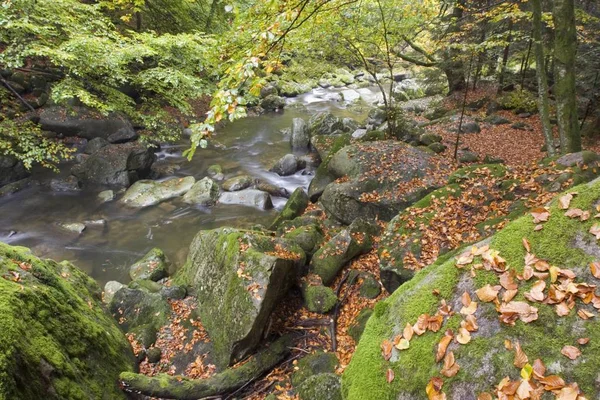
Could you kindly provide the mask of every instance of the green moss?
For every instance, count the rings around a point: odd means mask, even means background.
[[[324,286],[307,286],[303,291],[306,307],[310,312],[325,313],[331,310],[336,304],[338,299],[335,293],[331,288]]]
[[[310,377],[317,374],[326,373],[334,373],[338,363],[337,356],[333,353],[327,353],[320,351],[316,352],[316,353],[308,355],[300,360],[297,365],[297,369],[292,376],[292,384],[295,386],[299,386]]]
[[[421,271],[410,281],[402,286],[385,301],[378,304],[368,323],[352,360],[341,379],[344,398],[348,400],[397,399],[400,394],[413,399],[426,399],[425,387],[431,377],[440,375],[441,364],[435,362],[435,348],[445,329],[457,329],[462,318],[458,313],[447,320],[440,331],[413,338],[409,349],[401,352],[394,350],[390,361],[386,362],[381,356],[380,345],[384,339],[390,340],[401,331],[406,323],[414,324],[420,314],[434,314],[442,298],[450,304],[460,304],[460,296],[465,289],[475,298],[474,291],[485,284],[498,284],[498,277],[494,272],[478,271],[473,280],[467,270],[456,269],[454,260],[444,257]],[[514,353],[505,349],[504,340],[519,341],[531,362],[539,357],[552,373],[558,374],[568,382],[577,382],[588,398],[597,398],[599,390],[596,382],[598,373],[596,360],[600,357],[600,323],[596,318],[584,321],[577,317],[574,309],[568,317],[558,318],[552,305],[535,303],[539,315],[536,321],[527,324],[518,320],[513,328],[499,322],[494,304],[480,302],[477,313],[480,330],[472,334],[472,341],[466,345],[453,347],[456,361],[462,368],[454,378],[444,378],[444,390],[449,398],[453,398],[453,389],[465,384],[475,393],[491,391],[505,375],[518,380],[519,370],[513,366]],[[583,222],[565,217],[563,212],[554,204],[550,207],[551,217],[542,230],[535,233],[532,216],[526,215],[511,223],[490,240],[491,248],[498,250],[509,266],[519,272],[523,270],[525,253],[522,238],[528,238],[534,255],[559,267],[572,269],[585,278],[588,262],[594,258],[574,244],[588,241],[588,247],[597,246],[595,239],[587,232],[594,221]],[[571,190],[580,193],[571,201],[571,206],[591,210],[600,198],[600,181],[590,185],[583,185]],[[573,362],[559,353],[564,345],[575,345],[579,337],[591,337],[590,343],[582,348],[583,355]],[[525,300],[523,295],[534,282],[521,282],[516,300]],[[384,377],[388,368],[395,370],[395,380],[388,385]],[[578,308],[584,307],[578,299]],[[432,294],[435,288],[439,296]]]
[[[357,344],[366,326],[367,321],[373,313],[373,310],[369,308],[366,308],[361,310],[356,319],[350,326],[348,329],[348,333],[355,341]]]
[[[425,208],[430,206],[434,198],[441,199],[446,198],[450,196],[454,196],[456,197],[460,195],[461,191],[460,185],[456,184],[450,184],[434,191],[427,195],[417,202],[413,204],[410,208]]]
[[[504,177],[507,171],[507,167],[501,164],[479,164],[463,167],[457,170],[449,177],[448,181],[450,184],[454,183],[458,183],[464,180],[468,180],[473,178],[477,176],[478,172],[483,169],[487,169],[492,176],[498,178]]]
[[[0,338],[0,398],[37,399],[56,399],[125,398],[116,384],[119,372],[133,370],[133,357],[129,344],[112,319],[103,310],[100,299],[100,289],[91,279],[71,264],[39,259],[30,254],[27,249],[14,247],[0,243],[0,324],[2,331]],[[18,281],[9,271],[18,271]]]
[[[282,222],[292,220],[302,214],[308,205],[309,201],[308,195],[305,193],[303,188],[300,187],[295,190],[286,203],[286,204],[280,213],[276,218],[270,227],[271,230],[275,230],[280,226]]]

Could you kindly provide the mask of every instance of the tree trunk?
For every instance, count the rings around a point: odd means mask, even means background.
[[[554,91],[556,96],[557,114],[561,145],[562,153],[581,151],[581,139],[577,111],[575,77],[575,64],[577,48],[577,39],[575,25],[575,17],[574,0],[554,0],[553,16],[555,28],[554,53],[555,82]]]
[[[467,84],[465,78],[465,69],[463,60],[460,57],[462,52],[452,47],[444,53],[443,70],[448,80],[449,94],[464,90]],[[464,0],[458,0],[455,4],[451,16],[450,27],[447,29],[450,34],[458,32],[460,21],[463,16]]]
[[[512,19],[509,19],[508,26],[508,31],[507,44],[504,49],[499,79],[498,80],[499,84],[498,85],[498,92],[502,91],[504,84],[505,77],[507,70],[507,66],[508,60],[510,53],[510,43],[512,40],[512,35],[513,23]]]
[[[532,0],[533,16],[533,31],[534,49],[536,61],[536,65],[538,89],[538,105],[547,152],[549,156],[553,156],[555,152],[553,135],[549,112],[548,85],[546,73],[545,61],[542,37],[542,21],[541,23],[542,13],[541,0]]]

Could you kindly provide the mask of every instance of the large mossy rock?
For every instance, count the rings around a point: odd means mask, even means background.
[[[208,177],[206,177],[195,183],[193,187],[184,195],[182,201],[189,204],[193,204],[203,206],[209,206],[214,204],[217,202],[219,195],[219,186],[214,180]]]
[[[99,137],[107,139],[110,137],[128,137],[135,136],[135,132],[130,122],[122,116],[113,113],[106,117],[99,113],[88,108],[75,106],[68,109],[59,106],[45,107],[39,114],[41,129],[55,132],[67,136],[76,136],[88,139]]]
[[[242,232],[228,227],[209,231],[200,231],[191,244],[187,262],[175,276],[175,281],[195,290],[198,300],[198,308],[202,322],[208,333],[215,348],[214,359],[219,369],[232,364],[248,355],[259,343],[271,313],[295,280],[297,273],[304,264],[305,256],[301,248],[288,241],[264,235],[258,232]]]
[[[170,262],[162,250],[158,248],[153,248],[141,259],[132,265],[130,267],[129,273],[132,280],[145,280],[158,281],[168,275],[168,271],[170,266]]]
[[[51,399],[125,399],[117,384],[120,371],[133,371],[134,360],[130,345],[113,319],[104,312],[101,302],[100,289],[92,279],[68,262],[59,263],[49,260],[42,260],[30,254],[28,249],[0,244],[0,398],[26,400]]]
[[[195,178],[191,176],[181,178],[174,178],[164,181],[141,180],[133,184],[126,192],[121,200],[121,202],[129,207],[136,208],[141,208],[155,205],[167,200],[182,196],[188,192],[195,184]]]
[[[150,174],[152,165],[155,161],[156,157],[152,150],[137,142],[132,143],[116,144],[103,147],[85,159],[85,161],[74,166],[71,171],[81,182],[86,183],[127,187],[138,180],[146,177]]]
[[[536,222],[529,214],[510,223],[501,231],[477,247],[489,246],[490,250],[497,251],[517,286],[517,293],[512,302],[537,309],[537,319],[523,310],[523,319],[517,318],[513,326],[501,321],[495,303],[481,301],[475,292],[487,285],[500,285],[500,273],[493,270],[471,268],[484,262],[476,255],[471,263],[467,260],[464,268],[457,268],[457,258],[446,256],[422,270],[384,301],[379,303],[368,323],[353,358],[342,378],[343,397],[348,400],[427,399],[426,387],[432,378],[441,376],[442,362],[436,362],[436,348],[449,328],[456,334],[465,317],[461,313],[463,293],[467,292],[478,305],[474,314],[479,329],[470,333],[471,340],[462,346],[453,339],[449,348],[461,370],[452,378],[442,377],[444,383],[442,389],[449,399],[476,400],[481,393],[492,393],[504,377],[519,381],[522,370],[514,365],[516,351],[505,348],[506,340],[515,345],[518,341],[531,366],[539,358],[547,368],[545,375],[558,375],[567,383],[576,383],[588,399],[599,399],[598,361],[600,357],[600,321],[597,317],[599,304],[595,287],[600,281],[592,276],[589,265],[600,260],[600,246],[590,230],[598,221],[568,218],[555,200],[549,208],[549,221],[542,224],[543,229],[535,231]],[[548,299],[550,289],[558,296],[571,289],[574,308],[565,316],[557,316],[557,305],[534,300],[529,293],[538,278],[534,276],[527,280],[519,279],[524,273],[527,251],[522,238],[527,238],[532,255],[562,270],[539,278],[545,283],[544,298]],[[443,317],[443,323],[437,332],[428,330],[421,336],[414,335],[407,350],[392,350],[388,362],[382,355],[382,343],[403,333],[406,324],[415,324],[420,316],[426,313],[432,316],[437,313],[443,298],[456,314]],[[578,186],[568,192],[578,192],[569,206],[593,212],[600,199],[600,180]],[[581,355],[573,361],[560,353],[565,345],[580,348]],[[394,371],[395,379],[387,384],[386,375],[388,368]],[[501,289],[497,296],[501,307],[505,289]],[[577,342],[581,338],[590,338],[589,343],[582,345]],[[579,316],[589,313],[596,316],[585,320]],[[490,265],[502,265],[501,260],[492,256],[496,261]],[[581,291],[589,290],[590,295],[584,295]],[[572,280],[568,278],[572,273],[577,276]],[[510,279],[503,284],[510,285]]]
[[[286,204],[282,210],[276,218],[271,225],[270,229],[274,230],[278,228],[281,223],[288,220],[292,220],[302,214],[308,205],[309,201],[308,195],[306,193],[303,188],[299,187],[292,194],[286,203]]]
[[[332,157],[327,166],[328,173],[335,178],[345,178],[327,186],[321,197],[321,201],[327,213],[343,223],[349,224],[358,217],[377,218],[388,220],[435,189],[443,186],[450,171],[448,164],[443,159],[402,142],[392,141],[378,141],[380,142],[354,144],[341,149]]]
[[[311,201],[316,202],[323,193],[326,187],[336,179],[329,171],[328,166],[333,156],[344,147],[350,144],[351,136],[348,134],[340,134],[342,135],[323,136],[325,135],[315,136],[311,139],[313,145],[317,151],[322,162],[317,169],[314,177],[309,185],[308,194]]]

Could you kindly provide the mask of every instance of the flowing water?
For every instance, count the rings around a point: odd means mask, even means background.
[[[160,247],[178,265],[184,262],[190,242],[199,230],[223,226],[246,227],[260,223],[268,225],[285,202],[285,198],[273,198],[275,210],[264,211],[248,207],[225,205],[203,208],[187,205],[177,199],[139,210],[134,210],[124,207],[117,201],[102,204],[97,200],[98,189],[71,193],[57,193],[42,184],[0,199],[0,242],[30,247],[37,256],[71,261],[102,283],[109,280],[128,281],[128,266],[151,248]],[[212,140],[208,149],[199,150],[190,163],[181,154],[187,147],[186,142],[164,146],[157,154],[159,160],[168,158],[181,166],[172,176],[193,176],[198,180],[204,177],[209,166],[213,164],[221,164],[226,178],[245,173],[287,189],[290,193],[297,187],[308,187],[311,177],[300,172],[292,176],[282,177],[268,171],[275,161],[290,151],[289,138],[280,131],[291,126],[294,117],[308,118],[319,111],[330,111],[341,117],[350,117],[360,120],[365,118],[368,107],[359,104],[350,106],[339,100],[338,90],[315,89],[311,92],[290,100],[284,112],[266,114],[237,121],[222,128]],[[57,223],[95,221],[106,221],[98,224],[88,223],[85,231],[80,235],[64,231]],[[371,102],[377,99],[376,91],[369,89],[359,89],[364,101]],[[37,171],[33,178],[45,182],[57,176],[49,171]],[[70,166],[64,165],[60,174],[67,177]]]

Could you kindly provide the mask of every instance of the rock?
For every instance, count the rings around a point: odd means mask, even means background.
[[[300,385],[312,376],[324,373],[334,373],[339,363],[336,354],[329,352],[318,351],[301,358],[296,365],[297,368],[293,374],[291,379],[294,387],[298,387]]]
[[[86,229],[86,225],[82,223],[74,222],[72,223],[61,223],[57,224],[63,229],[70,232],[80,234]]]
[[[55,178],[50,181],[50,187],[54,192],[81,191],[81,186],[79,180],[75,176],[71,175],[66,178]]]
[[[0,155],[0,187],[4,186],[11,183],[27,178],[30,174],[26,169],[21,161],[19,161],[12,156],[4,155]]]
[[[132,288],[126,287],[122,288],[115,293],[108,307],[113,316],[119,323],[120,327],[124,332],[144,336],[145,345],[152,344],[156,338],[156,333],[166,322],[171,312],[171,308],[167,300],[159,293],[153,293],[142,287],[137,288]]]
[[[468,133],[466,134],[473,133],[479,133],[481,132],[481,128],[477,122],[465,122],[467,123],[463,123],[461,130],[462,130],[462,133]]]
[[[148,362],[152,364],[158,363],[161,359],[162,353],[161,349],[156,347],[152,347],[146,351],[146,354]]]
[[[224,179],[224,176],[223,171],[221,166],[217,164],[210,165],[207,171],[208,176],[214,179],[215,180],[220,181]]]
[[[167,272],[169,268],[170,263],[163,251],[157,248],[153,248],[141,259],[129,267],[129,274],[132,280],[145,280],[158,281],[167,276]]]
[[[117,281],[110,281],[105,284],[102,299],[103,303],[108,304],[110,303],[113,298],[115,293],[126,286],[123,284]]]
[[[304,151],[308,150],[310,143],[310,134],[309,134],[306,122],[300,118],[294,118],[292,122],[291,135],[290,140],[291,146],[293,151]]]
[[[339,118],[335,117],[332,113],[328,112],[321,112],[314,115],[309,119],[308,126],[308,131],[311,137],[318,135],[327,135],[338,134],[342,132],[344,128],[343,122]]]
[[[556,164],[566,167],[583,166],[592,163],[592,162],[600,160],[600,156],[595,153],[591,151],[582,151],[575,153],[570,153],[562,156],[556,160]]]
[[[115,144],[124,143],[133,141],[138,140],[139,136],[134,130],[126,128],[122,128],[107,137],[108,142]]]
[[[362,282],[360,288],[360,295],[368,299],[375,299],[380,295],[381,291],[381,285],[373,275],[369,273],[365,273],[362,277]]]
[[[517,117],[525,119],[526,118],[528,118],[532,116],[532,114],[528,112],[521,112],[523,113],[519,113],[518,112]]]
[[[219,187],[210,177],[206,177],[201,180],[195,183],[189,191],[184,195],[183,200],[184,203],[193,204],[204,206],[208,206],[212,205],[216,203],[219,197]]]
[[[477,153],[470,151],[460,151],[458,156],[459,162],[464,163],[471,163],[476,162],[479,160],[479,156]]]
[[[428,146],[434,143],[437,143],[442,141],[442,137],[439,135],[432,133],[424,133],[419,136],[419,141],[422,145],[427,146]]]
[[[344,101],[350,103],[354,102],[360,99],[361,97],[359,93],[355,90],[349,89],[341,91],[341,95]]]
[[[295,97],[301,94],[306,93],[311,91],[312,87],[309,83],[301,83],[288,81],[282,83],[280,89],[280,95],[287,97]]]
[[[39,122],[42,130],[51,131],[67,136],[75,136],[87,139],[92,139],[98,137],[106,138],[120,131],[119,135],[136,135],[130,122],[123,117],[113,113],[107,117],[97,112],[87,108],[77,106],[68,108],[69,110],[59,106],[52,106],[41,109]]]
[[[311,260],[309,267],[310,271],[321,277],[323,284],[327,285],[331,284],[342,267],[356,256],[368,252],[371,248],[373,243],[372,239],[378,232],[378,227],[373,223],[360,219],[356,219],[348,228],[344,229],[321,247],[314,255]]]
[[[443,144],[438,142],[434,143],[431,143],[430,145],[426,146],[435,153],[438,154],[439,154],[445,151],[447,148],[448,147]]]
[[[280,187],[264,181],[259,180],[255,183],[254,188],[261,191],[269,193],[271,196],[289,198],[290,194],[288,190],[283,187]]]
[[[314,312],[324,314],[330,311],[335,305],[338,299],[334,291],[329,287],[321,285],[306,285],[303,289],[303,295],[306,308],[311,312]]]
[[[271,230],[276,230],[282,222],[287,220],[291,220],[302,214],[307,207],[309,202],[308,196],[300,186],[292,194],[286,203],[286,204],[282,210],[273,222],[270,227]]]
[[[220,196],[218,202],[222,204],[235,205],[240,205],[254,207],[264,210],[273,208],[272,200],[269,194],[260,190],[250,189],[246,189],[234,192],[223,192]]]
[[[373,126],[379,126],[384,123],[387,119],[387,115],[385,110],[381,108],[373,108],[369,113],[368,115],[367,124]]]
[[[283,235],[283,238],[287,239],[298,245],[304,250],[308,257],[311,257],[321,246],[324,238],[323,233],[318,225],[314,224],[295,228]]]
[[[191,176],[181,178],[173,178],[162,182],[147,180],[138,181],[131,186],[126,192],[120,201],[129,207],[140,208],[146,207],[158,204],[164,201],[184,195],[192,188],[195,183],[195,178]]]
[[[284,108],[286,103],[285,104],[285,99],[276,95],[270,95],[266,97],[261,101],[260,105],[264,110],[271,111],[276,111]]]
[[[591,367],[600,356],[600,347],[581,346],[582,353],[574,362],[560,353],[564,345],[577,346],[578,338],[589,337],[591,343],[600,339],[600,320],[593,318],[586,320],[577,317],[575,310],[591,310],[579,296],[573,297],[574,307],[564,318],[557,315],[557,305],[521,297],[515,299],[513,304],[522,310],[534,307],[529,315],[526,310],[516,314],[517,320],[514,324],[502,322],[496,304],[480,301],[476,292],[487,284],[492,286],[500,284],[500,273],[479,271],[472,277],[471,266],[482,262],[482,258],[476,256],[471,264],[457,270],[455,256],[443,257],[417,274],[408,284],[403,285],[387,299],[377,304],[349,365],[344,372],[342,379],[344,398],[348,400],[379,399],[410,399],[426,397],[423,391],[431,379],[431,370],[439,371],[440,363],[436,362],[435,346],[448,328],[451,319],[445,317],[437,333],[429,331],[410,343],[410,349],[405,351],[392,350],[390,361],[385,361],[381,354],[381,342],[392,339],[408,324],[413,324],[421,313],[436,313],[441,298],[455,309],[462,308],[461,298],[466,291],[478,304],[474,315],[479,329],[470,333],[471,341],[463,345],[451,344],[448,350],[453,352],[455,361],[460,367],[460,372],[450,379],[444,379],[443,391],[449,399],[476,399],[481,392],[491,392],[505,376],[518,381],[520,369],[514,366],[515,350],[508,351],[503,340],[508,337],[512,344],[519,343],[529,361],[540,359],[547,369],[547,375],[555,374],[566,381],[576,381],[586,398],[597,398],[600,394],[597,369]],[[490,239],[475,245],[480,248],[485,245],[504,260],[508,271],[521,274],[527,252],[522,243],[523,237],[527,237],[529,245],[536,258],[574,275],[574,285],[596,282],[591,276],[588,264],[600,255],[596,239],[588,231],[594,222],[585,223],[565,216],[558,203],[559,194],[550,205],[549,212],[551,216],[540,231],[533,233],[534,224],[529,214],[509,223]],[[586,210],[592,210],[600,199],[600,179],[568,190],[579,194],[571,201],[571,207]],[[383,374],[389,367],[393,370],[395,377],[393,384],[387,385]],[[521,293],[525,293],[529,285],[516,281]],[[469,245],[455,253],[456,257],[470,249]],[[550,279],[544,279],[547,285],[543,295],[547,296]],[[548,392],[541,397],[553,396]]]
[[[118,144],[103,147],[96,151],[82,163],[74,166],[70,172],[75,176],[83,183],[99,184],[125,187],[129,186],[138,180],[148,176],[151,170],[151,167],[156,157],[151,149],[142,144],[135,142],[130,143]]]
[[[115,199],[115,195],[114,191],[110,190],[107,190],[100,192],[97,197],[101,203],[104,203],[109,202]]]
[[[102,148],[107,146],[111,144],[110,143],[109,141],[101,137],[97,137],[87,142],[85,147],[84,149],[84,153],[90,155],[94,153]]]
[[[105,313],[101,301],[100,290],[95,281],[70,263],[39,259],[31,254],[27,248],[9,246],[0,242],[0,276],[13,277],[18,274],[19,279],[0,279],[0,317],[2,328],[0,344],[0,374],[2,381],[0,388],[0,397],[8,399],[126,399],[125,393],[118,387],[119,372],[134,370],[134,359],[129,342],[120,331],[115,321]]]
[[[175,283],[186,285],[196,290],[198,302],[198,309],[203,324],[214,346],[213,356],[218,369],[233,364],[247,356],[259,343],[266,327],[271,313],[295,280],[297,271],[304,263],[305,256],[302,249],[288,241],[256,233],[245,233],[231,228],[223,228],[210,231],[199,231],[191,245],[187,261],[174,278]]]
[[[254,183],[254,179],[248,175],[241,175],[226,180],[222,186],[224,190],[229,192],[238,191],[249,188]]]
[[[447,162],[437,156],[428,153],[399,141],[380,141],[376,142],[365,142],[344,147],[333,156],[326,166],[326,172],[322,171],[323,165],[317,170],[316,181],[320,174],[335,179],[345,177],[344,181],[331,183],[326,186],[320,199],[327,214],[348,225],[356,218],[363,217],[371,219],[378,218],[385,220],[391,219],[399,212],[435,189],[444,185],[450,168]],[[313,199],[310,189],[314,187],[312,181],[308,194]]]
[[[502,125],[511,123],[511,121],[501,116],[494,114],[489,116],[484,120],[487,122],[493,125]]]
[[[275,95],[276,97],[279,93],[278,91],[278,87],[277,83],[273,82],[269,82],[261,88],[260,93],[260,97],[262,98],[266,98],[266,97]]]
[[[519,121],[511,125],[511,128],[519,130],[529,131],[533,131],[533,128],[529,125],[521,121]]]
[[[372,316],[373,310],[369,308],[366,308],[361,310],[356,319],[348,328],[348,334],[354,339],[355,343],[359,343],[359,342],[368,320]]]
[[[296,156],[292,154],[288,154],[279,159],[275,164],[269,171],[276,173],[281,176],[286,176],[293,175],[298,169],[298,160]]]
[[[75,155],[74,159],[76,163],[80,164],[84,162],[90,156],[87,154],[83,153],[79,153]]]
[[[322,135],[311,138],[312,142],[319,152],[320,157],[323,161],[319,166],[314,177],[311,181],[308,192],[309,197],[312,202],[316,202],[320,198],[326,187],[336,179],[330,172],[328,169],[328,165],[331,159],[337,152],[350,143],[350,137],[347,135],[340,135],[332,137],[328,137]],[[323,141],[322,146],[317,147],[315,138],[327,138],[327,141]]]
[[[148,178],[155,180],[171,177],[178,171],[181,169],[181,164],[177,161],[170,159],[163,159],[159,160],[152,164],[151,168],[151,172]]]
[[[321,374],[315,375],[309,378],[301,385],[296,389],[301,400],[342,400],[340,377],[332,373],[325,374]],[[368,397],[363,398],[367,399]]]
[[[489,100],[489,98],[485,97],[482,98],[478,100],[472,101],[467,104],[467,108],[473,111],[477,111],[483,108]]]
[[[367,129],[361,128],[359,128],[354,131],[351,136],[355,139],[360,139],[364,137],[368,133]]]
[[[34,184],[38,184],[38,182],[34,181],[30,178],[26,178],[18,181],[13,182],[0,187],[0,197],[3,197],[12,194],[16,193]]]

